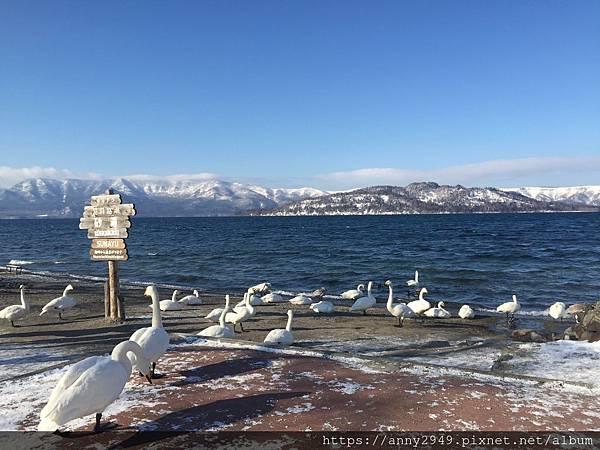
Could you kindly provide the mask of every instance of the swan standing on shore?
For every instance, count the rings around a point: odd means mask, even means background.
[[[227,306],[223,310],[219,318],[219,325],[212,325],[201,331],[196,335],[208,337],[229,338],[235,338],[235,333],[233,328],[225,323],[225,315],[230,311],[229,302],[229,295],[226,295],[226,302]]]
[[[451,315],[448,311],[444,309],[445,303],[442,301],[438,302],[437,307],[431,308],[423,313],[426,317],[437,318],[447,318],[451,317]]]
[[[64,290],[62,296],[54,299],[47,303],[42,309],[40,316],[50,311],[57,311],[59,319],[62,319],[62,312],[67,310],[77,305],[77,301],[73,297],[68,295],[70,291],[74,289],[70,283]]]
[[[389,313],[394,317],[398,318],[398,327],[402,327],[404,318],[414,315],[413,311],[404,303],[393,304],[393,284],[391,280],[387,280],[384,284],[389,287],[389,293],[387,302],[386,307]]]
[[[520,304],[518,303],[516,295],[512,295],[512,302],[506,302],[498,306],[496,310],[497,312],[506,313],[507,322],[509,325],[514,317],[514,313],[520,309]]]
[[[549,311],[549,315],[553,318],[557,320],[562,320],[566,315],[566,311],[567,309],[565,303],[561,302],[557,302],[550,306]]]
[[[417,270],[416,269],[414,279],[411,279],[405,282],[408,287],[415,287],[419,285],[419,274]]]
[[[59,427],[75,419],[87,416],[96,413],[96,420],[94,431],[98,432],[105,428],[100,425],[102,414],[106,407],[118,398],[131,374],[132,366],[128,357],[131,352],[141,368],[142,372],[151,384],[148,374],[150,363],[144,359],[143,352],[137,343],[130,341],[124,341],[115,346],[110,356],[97,356],[89,357],[73,365],[60,379],[50,395],[48,402],[41,412],[38,431],[57,431]]]
[[[369,280],[367,290],[367,296],[358,298],[350,308],[350,311],[362,311],[364,315],[367,315],[367,309],[374,307],[376,303],[376,298],[372,295],[371,291],[373,282]]]
[[[150,296],[152,300],[152,320],[151,327],[140,328],[131,335],[130,340],[139,344],[143,351],[145,359],[151,363],[151,368],[150,372],[152,377],[154,376],[156,364],[160,357],[166,352],[169,345],[169,336],[162,324],[161,313],[158,290],[154,285],[149,285],[145,291],[144,296]],[[144,373],[144,367],[140,367],[139,363],[132,361],[141,372]]]
[[[424,286],[420,291],[418,300],[413,301],[408,303],[407,306],[412,310],[415,315],[422,315],[423,313],[431,308],[431,303],[424,299],[424,295],[428,293],[428,291]]]
[[[0,311],[0,319],[10,320],[11,326],[15,327],[14,320],[16,320],[26,316],[30,312],[30,307],[28,302],[25,298],[24,293],[25,288],[23,284],[19,286],[20,291],[21,305],[13,305],[6,307]]]
[[[287,324],[285,329],[277,329],[271,330],[265,338],[263,343],[268,344],[286,346],[291,345],[294,341],[294,337],[291,331],[291,328],[293,316],[293,310],[287,310],[288,319]]]
[[[226,295],[225,308],[215,308],[208,313],[205,317],[207,319],[213,322],[218,322],[220,318],[220,316],[224,309],[229,309],[230,305],[230,300],[229,295]]]
[[[242,332],[244,331],[242,323],[255,315],[255,307],[251,305],[250,301],[251,289],[244,295],[245,303],[245,307],[237,312],[230,312],[226,313],[225,318],[225,322],[233,324],[233,329],[235,333],[235,325],[239,324]]]
[[[161,311],[167,311],[182,310],[185,303],[183,302],[178,302],[176,298],[179,292],[178,290],[174,290],[172,294],[172,298],[170,299],[161,300],[159,303],[159,307]],[[148,307],[153,308],[152,304]]]
[[[355,300],[363,295],[364,290],[365,286],[362,283],[358,285],[356,289],[353,289],[345,291],[340,294],[341,299],[351,300]]]
[[[458,316],[463,319],[471,319],[475,317],[475,313],[473,309],[468,305],[463,305],[458,312]]]
[[[192,295],[188,295],[177,301],[181,304],[192,306],[202,305],[202,300],[199,296],[199,292],[196,290],[194,290]]]

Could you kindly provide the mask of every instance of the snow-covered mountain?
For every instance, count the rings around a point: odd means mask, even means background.
[[[575,186],[571,187],[532,187],[506,188],[502,190],[509,192],[516,192],[541,201],[555,201],[584,204],[596,206],[600,206],[600,186]]]
[[[290,203],[272,210],[259,212],[258,214],[287,216],[294,215],[372,215],[395,214],[440,213],[499,212],[569,211],[594,209],[587,206],[553,202],[539,201],[515,192],[507,192],[494,188],[469,188],[458,185],[454,186],[440,185],[430,182],[413,183],[405,187],[389,186],[378,186],[331,194]]]
[[[134,202],[140,216],[202,216],[235,215],[251,210],[266,210],[275,208],[289,202],[311,197],[324,195],[326,192],[310,188],[294,189],[273,189],[218,180],[198,181],[170,181],[166,180],[140,181],[121,178],[100,181],[71,179],[63,180],[37,178],[24,181],[8,189],[0,189],[0,218],[17,217],[77,217],[81,215],[84,205],[89,203],[90,196],[103,193],[110,188],[123,195],[126,202]]]

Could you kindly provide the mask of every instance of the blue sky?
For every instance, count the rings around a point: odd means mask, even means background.
[[[235,179],[254,179],[281,186],[313,185],[333,190],[383,182],[401,184],[422,179],[470,185],[600,184],[600,1],[376,1],[101,1],[0,1],[0,8],[0,186],[30,175],[77,176],[208,174]]]

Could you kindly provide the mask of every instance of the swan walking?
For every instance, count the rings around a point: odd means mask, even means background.
[[[225,315],[230,311],[229,304],[229,295],[226,295],[226,302],[227,306],[223,310],[220,316],[218,325],[212,325],[201,331],[196,335],[208,337],[227,338],[231,338],[235,337],[235,333],[232,327],[225,323]]]
[[[24,293],[25,289],[24,285],[19,285],[20,293],[21,305],[13,305],[6,307],[0,311],[0,319],[10,320],[11,326],[15,327],[14,320],[16,320],[24,317],[30,312],[30,307],[28,302],[25,297]]]
[[[87,358],[73,365],[60,379],[50,395],[48,402],[40,413],[40,422],[38,426],[38,431],[56,431],[62,426],[75,419],[87,416],[96,413],[96,420],[94,431],[98,432],[107,426],[102,427],[100,423],[103,411],[114,401],[118,398],[131,374],[132,366],[128,357],[132,353],[150,384],[149,369],[149,362],[144,359],[143,352],[137,343],[130,341],[124,341],[115,346],[110,356],[95,356]]]
[[[566,315],[567,308],[566,307],[565,303],[561,302],[557,302],[550,306],[549,311],[549,315],[554,319],[562,321],[562,320]]]
[[[520,305],[517,300],[517,296],[513,294],[511,302],[506,302],[498,306],[496,310],[498,312],[506,314],[507,324],[510,326],[514,320],[514,314],[520,309]]]
[[[287,313],[288,319],[287,324],[285,329],[277,329],[271,330],[265,338],[264,341],[265,344],[277,345],[286,346],[291,345],[294,341],[294,337],[291,331],[291,328],[293,316],[293,311],[288,309]]]
[[[407,280],[406,282],[406,286],[411,287],[415,287],[419,285],[419,275],[418,270],[415,270],[415,272],[414,279]]]
[[[371,291],[373,282],[369,281],[367,289],[367,296],[363,297],[357,299],[351,307],[349,311],[362,311],[364,315],[367,315],[367,309],[374,307],[376,303],[376,298],[372,295]]]
[[[152,322],[150,327],[140,328],[131,335],[130,340],[139,344],[143,351],[145,359],[151,363],[151,377],[154,377],[156,364],[160,357],[166,352],[169,345],[169,335],[163,327],[161,313],[158,290],[153,284],[146,288],[144,295],[152,298]],[[139,363],[132,361],[141,372],[144,373],[144,367],[140,367]]]
[[[345,291],[340,294],[341,299],[351,300],[355,300],[363,295],[365,286],[362,283],[358,285],[356,289],[353,289]]]
[[[184,297],[177,301],[181,304],[189,306],[193,306],[202,305],[202,300],[199,296],[199,292],[196,290],[194,290],[192,295],[188,295]]]
[[[426,317],[437,318],[447,318],[451,317],[451,313],[444,309],[445,303],[441,301],[437,303],[437,307],[431,308],[423,313]]]
[[[398,319],[398,327],[402,327],[403,325],[404,318],[414,315],[413,311],[408,307],[405,303],[393,304],[393,284],[391,280],[387,280],[384,284],[389,287],[389,293],[387,302],[386,307],[390,314]]]
[[[242,323],[247,320],[254,316],[256,311],[254,306],[251,305],[250,300],[251,293],[247,292],[244,296],[245,302],[245,307],[237,312],[228,312],[225,316],[225,322],[233,324],[233,329],[235,332],[235,325],[239,324],[242,332],[245,331]]]
[[[474,311],[470,306],[465,304],[460,308],[458,312],[458,316],[463,319],[471,319],[475,317],[475,313]]]
[[[429,301],[425,300],[424,295],[428,293],[428,291],[424,286],[419,292],[419,296],[418,300],[412,301],[406,305],[412,310],[415,315],[421,315],[432,307]]]
[[[310,304],[309,308],[316,313],[330,313],[334,312],[335,308],[333,303],[329,301],[319,301],[321,302]]]
[[[302,294],[301,294],[289,300],[290,303],[296,305],[309,305],[313,303],[313,302],[312,298]]]
[[[54,299],[47,303],[42,309],[40,316],[50,311],[57,311],[59,319],[62,319],[62,312],[72,308],[77,305],[77,301],[72,296],[68,295],[70,291],[74,290],[73,286],[70,283],[64,290],[62,296]]]

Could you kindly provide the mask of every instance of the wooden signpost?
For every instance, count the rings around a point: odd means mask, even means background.
[[[85,206],[83,216],[80,220],[79,228],[88,230],[88,238],[93,240],[89,255],[93,261],[108,261],[108,280],[105,292],[105,317],[114,321],[125,320],[125,313],[123,303],[119,293],[118,267],[117,262],[129,260],[125,240],[128,236],[128,230],[131,226],[130,217],[136,214],[134,204],[122,204],[121,196],[109,190],[106,194],[91,197],[90,206]]]

